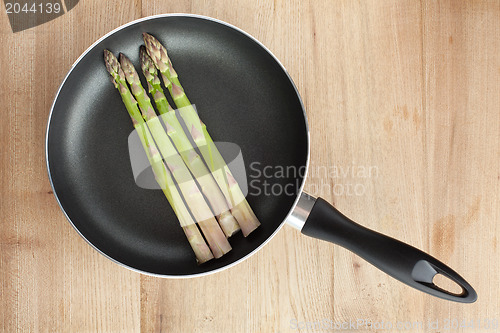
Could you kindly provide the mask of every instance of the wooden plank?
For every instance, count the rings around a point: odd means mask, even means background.
[[[500,277],[500,268],[498,264],[500,253],[497,247],[499,209],[500,130],[500,3],[495,1],[464,2],[459,4],[453,1],[432,2],[428,0],[423,8],[424,17],[423,42],[424,48],[426,131],[425,144],[427,148],[427,192],[426,211],[429,224],[429,246],[431,251],[454,267],[463,267],[464,275],[477,290],[479,296],[478,307],[466,308],[444,302],[427,301],[426,307],[437,318],[469,318],[483,321],[483,326],[488,319],[500,317],[500,303],[497,282]],[[457,331],[470,331],[466,328]]]
[[[91,248],[73,229],[62,214],[52,193],[46,170],[45,159],[45,134],[49,110],[59,85],[74,61],[93,41],[116,26],[139,16],[140,8],[124,4],[120,1],[114,1],[120,10],[116,12],[109,2],[81,3],[67,14],[41,26],[14,34],[8,30],[2,13],[1,83],[2,125],[0,137],[2,193],[0,245],[1,249],[0,274],[1,285],[0,302],[4,305],[0,311],[1,330],[6,332],[25,331],[89,332],[104,331],[125,331],[139,327],[139,275],[131,273],[108,260]]]

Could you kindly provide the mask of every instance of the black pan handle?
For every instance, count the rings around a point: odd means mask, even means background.
[[[477,295],[474,289],[456,272],[435,258],[409,245],[364,227],[352,221],[323,199],[317,198],[302,229],[303,234],[337,244],[353,252],[391,276],[408,285],[431,295],[456,302],[469,303],[476,301]],[[450,279],[462,288],[462,292],[457,294],[448,291],[439,287],[433,283],[433,279],[438,273]]]

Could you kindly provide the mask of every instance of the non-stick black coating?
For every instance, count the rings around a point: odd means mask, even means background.
[[[162,16],[135,23],[119,30],[102,40],[87,52],[72,70],[62,86],[54,104],[49,123],[47,139],[47,163],[55,194],[68,218],[85,239],[107,256],[129,267],[148,273],[173,276],[197,274],[212,271],[235,262],[253,252],[276,231],[292,208],[302,182],[302,176],[275,177],[267,181],[271,184],[289,185],[288,192],[294,188],[295,195],[265,195],[264,190],[260,195],[252,188],[248,200],[263,225],[246,239],[239,234],[230,238],[233,250],[222,258],[197,266],[193,253],[173,212],[161,191],[140,189],[134,182],[127,145],[127,139],[133,127],[117,91],[111,83],[103,61],[103,49],[126,54],[139,70],[138,50],[143,43],[142,32],[152,33],[166,46],[181,81],[192,103],[196,104],[199,113],[215,141],[226,141],[238,144],[241,148],[250,181],[256,178],[255,166],[284,166],[303,170],[308,158],[308,133],[301,101],[291,80],[275,58],[257,42],[245,34],[225,24],[200,17],[182,16]]]

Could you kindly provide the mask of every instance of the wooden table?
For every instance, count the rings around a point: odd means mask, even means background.
[[[65,15],[38,27],[12,34],[5,12],[0,13],[0,67],[2,118],[0,122],[0,326],[2,331],[101,332],[294,332],[320,320],[341,329],[346,323],[359,321],[359,326],[349,331],[368,332],[392,324],[394,329],[377,330],[385,332],[499,332],[486,326],[500,323],[499,255],[500,185],[500,1],[330,1],[239,1],[83,0]],[[198,279],[168,280],[144,276],[116,265],[96,252],[73,230],[56,203],[46,172],[44,143],[48,112],[60,83],[76,58],[95,40],[116,27],[140,17],[167,12],[182,12],[208,15],[236,25],[259,39],[280,59],[296,83],[306,107],[311,133],[311,172],[305,189],[325,198],[353,219],[429,252],[457,269],[476,289],[480,297],[475,304],[462,305],[433,298],[406,287],[340,247],[308,238],[286,226],[270,243],[250,259],[224,272]],[[347,172],[324,178],[322,171],[372,168],[368,177]],[[448,330],[457,323],[466,327]]]

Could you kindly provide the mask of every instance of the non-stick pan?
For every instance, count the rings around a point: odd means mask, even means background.
[[[61,85],[53,104],[49,119],[46,140],[47,167],[54,194],[67,218],[84,239],[106,257],[136,271],[162,277],[194,277],[216,272],[229,267],[249,257],[273,237],[283,224],[289,223],[306,235],[336,243],[352,251],[393,277],[415,288],[435,296],[459,302],[474,302],[477,297],[472,287],[454,271],[436,259],[408,245],[363,227],[351,221],[322,199],[316,199],[302,192],[305,174],[309,158],[309,135],[304,106],[293,82],[280,62],[257,40],[234,26],[211,18],[191,15],[161,15],[138,20],[118,28],[97,41],[76,61]],[[166,45],[184,87],[215,140],[231,142],[240,146],[247,170],[258,167],[281,168],[299,171],[289,176],[272,179],[274,188],[287,189],[278,195],[263,191],[250,191],[247,199],[262,223],[261,227],[245,239],[239,234],[230,239],[234,249],[222,258],[198,265],[174,214],[161,191],[147,190],[135,185],[126,141],[133,128],[119,95],[111,83],[103,61],[103,49],[125,53],[138,66],[138,54],[143,32],[151,33]],[[457,295],[438,287],[432,282],[435,274],[442,274],[461,286],[463,291]],[[258,184],[266,174],[254,172]]]

